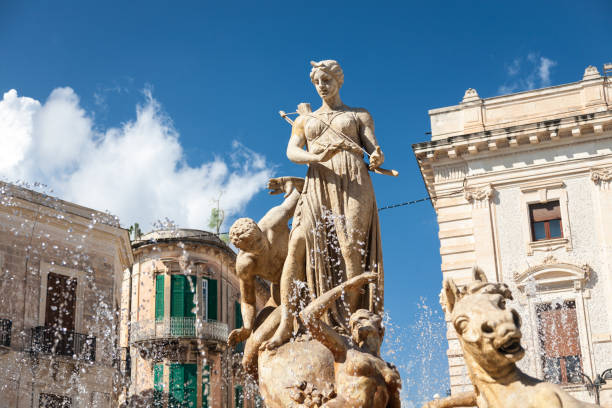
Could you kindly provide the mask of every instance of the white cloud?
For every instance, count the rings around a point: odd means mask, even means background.
[[[5,93],[0,106],[0,177],[9,181],[22,180],[46,183],[60,198],[100,210],[108,210],[119,216],[124,226],[137,221],[148,230],[156,220],[168,217],[181,227],[205,228],[215,198],[222,192],[220,204],[228,216],[238,214],[254,194],[261,190],[272,173],[264,157],[235,142],[227,158],[218,157],[195,168],[186,163],[178,132],[151,93],[145,90],[145,102],[136,108],[136,118],[120,126],[98,132],[91,115],[80,106],[78,95],[70,88],[56,88],[43,104],[31,98],[18,96],[15,89]]]
[[[556,65],[556,62],[552,60],[545,57],[540,57],[540,63],[538,69],[538,74],[540,79],[543,86],[550,86],[550,69]]]
[[[504,94],[529,90],[550,86],[551,82],[551,68],[558,64],[554,61],[546,57],[540,56],[536,53],[529,53],[525,58],[519,57],[514,59],[506,68],[509,78],[507,82],[498,88],[499,94]]]

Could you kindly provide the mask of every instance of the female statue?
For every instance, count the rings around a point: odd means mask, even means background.
[[[348,333],[348,317],[357,309],[364,308],[376,313],[382,313],[383,301],[383,270],[379,223],[374,192],[368,170],[375,170],[383,163],[384,157],[375,137],[372,117],[365,109],[347,107],[338,95],[344,79],[342,69],[336,61],[325,60],[312,63],[311,80],[322,100],[322,106],[314,112],[299,109],[300,115],[294,123],[287,149],[287,157],[295,163],[308,165],[304,188],[295,212],[288,253],[283,269],[281,281],[281,322],[273,337],[262,345],[263,349],[276,348],[288,340],[293,329],[293,318],[297,311],[296,302],[300,300],[299,282],[306,282],[310,296],[315,298],[351,278],[368,271],[378,273],[378,283],[371,285],[365,295],[360,293],[360,288],[354,288],[328,308],[324,318],[326,324]],[[363,161],[363,148],[370,155],[369,165]]]

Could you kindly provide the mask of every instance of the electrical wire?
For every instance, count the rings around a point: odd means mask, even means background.
[[[435,196],[429,196],[414,200],[404,202],[400,203],[392,204],[377,208],[378,212],[385,210],[406,206],[432,200],[433,199],[445,198],[453,196],[464,191],[464,187],[441,195]],[[229,232],[221,232],[217,233],[211,232],[206,231],[206,234],[189,235],[185,236],[180,236],[174,237],[178,239],[183,238],[205,238],[208,234],[219,237],[220,236],[225,236],[229,234]]]

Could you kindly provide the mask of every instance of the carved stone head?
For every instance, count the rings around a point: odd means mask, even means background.
[[[507,307],[506,300],[512,300],[512,296],[508,286],[502,283],[488,283],[486,276],[479,268],[473,268],[474,280],[463,289],[459,289],[451,278],[444,281],[442,298],[445,307],[457,332],[467,360],[471,357],[478,364],[489,373],[493,373],[503,368],[513,364],[524,356],[524,350],[520,344],[521,334],[520,327],[521,323],[519,315],[514,309]]]
[[[263,233],[255,221],[250,218],[239,218],[234,223],[230,229],[229,233],[230,241],[239,249],[250,252],[256,252],[261,247],[262,243]]]
[[[384,336],[384,327],[382,323],[382,318],[377,314],[365,309],[359,309],[352,314],[349,320],[349,327],[353,341],[361,347],[366,343],[370,346],[375,347],[378,352]]]
[[[333,60],[325,60],[317,62],[311,61],[312,69],[310,75],[311,80],[321,98],[326,99],[334,97],[339,91],[344,81],[344,75],[342,69],[337,61]]]

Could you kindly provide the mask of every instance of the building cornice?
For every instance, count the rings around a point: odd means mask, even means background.
[[[581,141],[594,140],[612,135],[612,109],[604,112],[598,112],[586,115],[570,116],[564,118],[508,127],[504,129],[473,133],[450,137],[446,139],[413,144],[412,148],[430,196],[435,198],[433,166],[438,163],[446,165],[465,163],[469,160],[494,155],[503,155],[527,149],[544,148],[545,146],[564,145]]]

